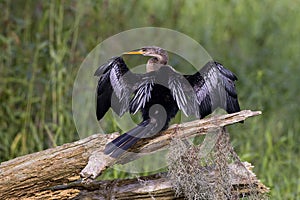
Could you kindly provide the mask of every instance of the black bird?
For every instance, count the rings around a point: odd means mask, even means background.
[[[119,157],[123,152],[127,150],[140,139],[154,136],[161,131],[167,129],[170,121],[176,114],[180,108],[186,116],[193,115],[199,118],[203,118],[211,113],[216,107],[221,107],[229,113],[232,113],[240,111],[237,95],[234,82],[238,79],[232,72],[222,66],[220,63],[213,61],[208,62],[200,71],[192,75],[182,75],[173,68],[167,64],[168,60],[168,56],[167,51],[159,47],[151,46],[124,53],[125,54],[139,54],[152,57],[147,62],[145,74],[139,74],[133,73],[129,70],[122,57],[113,57],[106,63],[100,66],[95,72],[95,76],[99,76],[98,86],[96,96],[96,113],[98,121],[103,117],[110,107],[121,117],[128,110],[132,115],[141,110],[143,121],[138,126],[118,137],[106,145],[104,153],[114,157]]]

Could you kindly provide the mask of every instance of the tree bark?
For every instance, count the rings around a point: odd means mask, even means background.
[[[166,177],[151,176],[146,178],[148,181],[143,185],[139,179],[106,181],[94,181],[105,169],[116,163],[125,163],[138,158],[127,154],[116,160],[108,156],[103,154],[104,146],[110,141],[120,134],[114,133],[108,135],[100,134],[96,134],[76,142],[70,143],[54,148],[31,154],[16,158],[12,160],[1,163],[0,168],[0,199],[28,198],[37,199],[65,199],[74,198],[80,199],[84,197],[100,199],[106,199],[112,197],[123,199],[133,199],[138,197],[145,199],[155,197],[162,197],[159,199],[173,199],[174,195],[170,183]],[[253,112],[248,110],[245,110],[238,113],[223,115],[172,126],[157,137],[149,140],[144,140],[135,145],[133,149],[146,154],[160,149],[167,146],[173,137],[183,138],[192,137],[197,135],[206,134],[209,130],[242,121],[249,117],[261,114],[260,111]],[[265,193],[268,189],[261,184],[257,189],[261,188]],[[79,175],[86,181],[82,182]],[[256,184],[260,182],[255,178]]]
[[[103,181],[94,181],[84,184],[81,182],[76,182],[68,185],[58,186],[35,194],[28,198],[37,199],[71,199],[69,198],[76,199],[120,199],[124,200],[147,199],[184,199],[183,195],[176,196],[172,186],[172,182],[168,178],[165,173],[161,174],[158,174],[145,177],[123,180]],[[267,193],[268,189],[261,183],[257,179],[254,173],[250,172],[252,167],[250,163],[243,163],[246,168],[238,164],[234,164],[230,165],[230,172],[232,176],[233,187],[235,188],[235,192],[237,196],[241,193],[249,193],[254,192],[247,189],[247,186],[251,184],[257,185],[251,189],[258,193]],[[250,176],[245,174],[249,172]],[[244,169],[248,170],[246,173]]]

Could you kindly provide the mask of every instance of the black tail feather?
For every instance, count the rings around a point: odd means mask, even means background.
[[[161,130],[156,128],[157,124],[149,119],[142,122],[136,127],[126,133],[123,134],[118,137],[111,142],[106,145],[104,152],[106,154],[110,154],[110,156],[116,158],[120,156],[123,152],[127,150],[135,144],[136,144],[139,139],[143,138],[150,137],[159,132]]]

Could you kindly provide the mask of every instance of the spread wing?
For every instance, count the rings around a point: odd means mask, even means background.
[[[212,61],[206,64],[201,70],[193,75],[187,75],[185,76],[193,88],[197,96],[199,104],[200,118],[203,118],[211,113],[215,108],[220,107],[227,111],[228,113],[232,113],[240,111],[236,90],[234,82],[238,79],[231,71],[225,68],[222,64]]]
[[[128,68],[124,61],[121,57],[113,57],[106,63],[100,66],[96,71],[94,75],[99,77],[98,85],[97,89],[96,98],[96,111],[97,119],[99,120],[103,117],[110,107],[120,116],[121,116],[128,110],[129,106],[129,102],[132,94],[138,81],[139,75],[132,73]]]
[[[199,117],[198,112],[198,103],[199,103],[194,91],[191,85],[184,76],[177,72],[172,68],[168,66],[163,66],[158,72],[161,79],[164,80],[162,79],[168,80],[166,84],[170,90],[171,93],[173,97],[176,102],[179,109],[187,116],[193,115],[197,117]]]
[[[136,113],[140,109],[144,107],[146,103],[150,100],[152,91],[155,85],[161,85],[169,89],[169,91],[176,103],[179,109],[181,109],[186,116],[193,115],[199,117],[198,109],[199,109],[198,103],[198,99],[191,85],[184,76],[176,72],[172,67],[168,66],[162,66],[159,70],[152,72],[147,73],[143,75],[142,80],[143,80],[140,84],[138,88],[135,93],[135,95],[130,104],[130,113]],[[165,98],[163,97],[167,94],[161,94],[161,98]]]
[[[152,91],[156,80],[155,73],[153,72],[149,72],[142,76],[141,74],[141,77],[140,82],[136,91],[135,90],[135,94],[130,103],[130,113],[132,113],[134,114],[142,108],[144,108],[146,103],[150,100]]]

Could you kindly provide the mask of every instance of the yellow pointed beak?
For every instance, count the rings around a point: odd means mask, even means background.
[[[141,55],[145,53],[141,50],[133,50],[135,51],[125,52],[122,54],[131,55]]]

